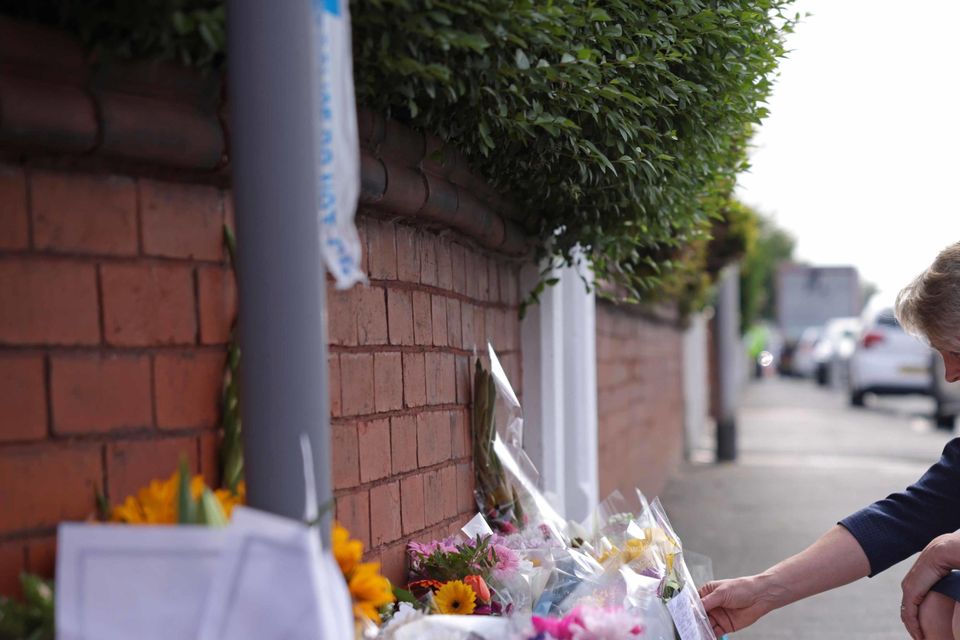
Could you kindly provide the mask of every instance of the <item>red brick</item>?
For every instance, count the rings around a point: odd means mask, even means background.
[[[450,434],[452,453],[452,457],[460,459],[471,454],[471,435],[467,415],[461,410],[456,410],[449,413]]]
[[[438,284],[437,263],[437,237],[431,233],[422,233],[420,236],[420,282],[425,285],[435,286]]]
[[[480,301],[482,298],[479,292],[478,282],[479,258],[476,252],[470,249],[466,249],[465,254],[465,293],[468,298]]]
[[[47,435],[47,406],[43,357],[39,355],[19,354],[6,352],[0,355],[0,407],[3,407],[3,425],[0,429],[0,442],[41,439]]]
[[[327,292],[328,338],[331,344],[349,346],[358,345],[357,320],[357,307],[359,296],[360,286],[355,286],[349,289],[343,290],[336,290],[332,283],[328,283]]]
[[[453,297],[446,299],[446,321],[449,346],[458,349],[463,347],[462,331],[461,302]]]
[[[439,238],[437,245],[437,285],[441,288],[449,291],[453,289],[453,271],[451,249],[450,242],[444,238]]]
[[[392,545],[387,547],[381,551],[381,574],[391,581],[392,585],[402,586],[407,583],[406,545],[403,543]]]
[[[29,229],[27,207],[27,189],[24,174],[22,168],[6,165],[0,165],[0,249],[7,249],[14,250],[27,248],[29,244]]]
[[[418,474],[401,480],[401,498],[400,502],[402,521],[403,535],[408,536],[426,527],[425,518],[424,489],[423,476]]]
[[[374,487],[370,492],[371,545],[378,546],[401,539],[402,531],[400,501],[400,486],[398,481],[388,484]]]
[[[102,471],[100,446],[96,445],[11,447],[0,449],[0,505],[0,533],[27,529],[51,527],[64,520],[82,520],[94,510],[93,497],[101,487]]]
[[[404,353],[402,357],[403,369],[404,406],[410,408],[419,407],[426,404],[426,386],[425,359],[423,353]]]
[[[223,259],[223,235],[224,213],[220,191],[216,187],[141,180],[139,186],[140,196],[143,249],[146,254],[168,257],[201,259],[219,261]]]
[[[237,296],[235,279],[232,270],[219,267],[200,267],[197,271],[198,296],[200,327],[200,341],[204,344],[223,344],[229,342],[233,324],[237,314]]]
[[[433,526],[444,519],[443,511],[442,484],[439,470],[434,470],[424,474],[424,500],[425,522],[426,526]]]
[[[426,400],[429,405],[456,403],[455,364],[454,354],[435,352],[426,352],[425,357],[426,391]]]
[[[57,544],[56,536],[44,536],[39,538],[33,538],[28,541],[26,545],[26,567],[27,571],[48,579],[54,577],[55,563]]]
[[[457,477],[458,513],[467,513],[478,510],[474,494],[475,480],[472,465],[468,462],[459,464],[456,467]]]
[[[484,255],[476,255],[474,264],[476,269],[475,275],[477,290],[477,297],[482,301],[490,301],[489,272],[489,259]]]
[[[415,416],[395,416],[390,419],[391,425],[391,447],[392,471],[394,475],[413,470],[417,468],[417,424]]]
[[[367,549],[370,545],[370,505],[369,494],[367,490],[361,490],[339,497],[336,501],[336,518],[339,523],[348,530],[352,537],[362,542]]]
[[[368,242],[369,250],[368,255],[370,278],[375,279],[388,279],[393,280],[397,278],[397,248],[395,227],[393,223],[378,221],[370,221]]]
[[[414,331],[415,343],[419,345],[432,345],[434,337],[432,323],[432,306],[430,294],[422,291],[413,291],[412,295]]]
[[[105,337],[108,343],[123,346],[145,346],[194,343],[196,336],[196,316],[194,306],[194,285],[191,268],[185,266],[152,264],[105,264],[100,266],[101,278]]]
[[[31,174],[30,183],[34,244],[36,248],[81,253],[117,255],[135,255],[138,250],[136,211],[136,192],[133,179],[117,176],[101,176],[44,171],[38,171]]]
[[[401,353],[395,352],[393,353],[378,353],[374,355],[375,394],[375,406],[377,413],[401,409],[403,405],[403,386]]]
[[[491,258],[488,262],[488,300],[495,303],[500,301],[499,264],[496,259]]]
[[[421,468],[430,466],[449,459],[451,455],[451,440],[448,415],[443,411],[417,414],[417,431],[418,463]]]
[[[70,261],[12,258],[0,261],[0,343],[27,344],[89,345],[99,343],[100,335],[95,267],[91,265]]]
[[[374,395],[374,366],[372,354],[349,354],[343,353],[340,357],[342,407],[343,415],[350,416],[372,414],[375,408]]]
[[[19,541],[0,542],[0,595],[18,599],[22,598],[22,592],[20,582],[20,574],[26,570],[26,553],[24,543]]]
[[[501,301],[512,306],[517,306],[519,303],[519,271],[517,267],[508,263],[504,263],[500,265],[500,287]]]
[[[472,391],[470,379],[471,363],[471,358],[464,356],[457,356],[455,360],[455,370],[456,402],[462,405],[467,405],[471,403],[472,399]]]
[[[209,431],[201,434],[198,438],[199,442],[199,471],[203,476],[207,484],[212,487],[219,486],[221,481],[220,454],[220,438],[218,433],[214,431]]]
[[[340,362],[338,354],[330,354],[328,357],[328,373],[329,393],[330,411],[332,417],[339,417],[342,413],[341,385]]]
[[[432,343],[437,346],[448,346],[447,318],[446,299],[441,296],[433,295],[431,298],[431,318],[433,338]]]
[[[361,286],[358,291],[356,320],[358,328],[358,341],[360,345],[386,344],[388,333],[385,289],[379,287]]]
[[[358,426],[358,433],[360,468],[360,480],[362,484],[387,477],[391,474],[391,443],[390,424],[388,418],[366,422],[361,422]]]
[[[153,480],[158,479],[165,480],[178,470],[181,458],[186,456],[192,473],[200,473],[198,442],[197,437],[179,437],[173,438],[112,442],[107,445],[107,466],[108,494],[111,504],[116,505],[122,503],[127,496],[134,495]]]
[[[474,351],[480,347],[476,340],[474,321],[475,323],[475,309],[474,305],[465,302],[461,304],[461,317],[462,329],[461,336],[462,346],[464,349]]]
[[[216,425],[220,414],[219,408],[225,365],[225,354],[218,352],[191,352],[193,353],[157,354],[154,364],[154,377],[157,426],[163,428],[208,427]]]
[[[54,432],[63,435],[110,431],[116,429],[153,426],[149,356],[122,356],[114,354],[94,353],[92,354],[55,356],[51,360],[51,392]]]
[[[462,245],[454,243],[451,247],[451,259],[452,287],[454,292],[461,294],[466,294],[466,280],[467,278],[465,260],[466,249]]]
[[[478,350],[485,352],[487,345],[492,339],[490,332],[490,328],[486,326],[486,311],[484,307],[474,306],[474,334]]]
[[[389,329],[389,342],[393,345],[414,345],[414,333],[412,295],[410,291],[391,289],[387,289],[387,313]]]
[[[459,512],[458,507],[458,495],[456,467],[452,465],[441,468],[440,473],[441,506],[444,519],[456,516]]]
[[[397,256],[398,266],[398,278],[402,281],[410,283],[420,283],[420,237],[413,227],[402,225],[397,225],[396,230]]]
[[[359,484],[360,470],[360,462],[358,445],[357,428],[355,424],[332,424],[331,429],[332,449],[331,453],[334,490],[353,487]]]

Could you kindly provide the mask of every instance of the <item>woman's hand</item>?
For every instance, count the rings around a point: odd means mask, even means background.
[[[918,557],[912,568],[907,573],[901,584],[902,590],[901,619],[913,640],[923,640],[924,636],[919,623],[919,608],[932,586],[952,570],[960,568],[960,534],[953,533],[940,536],[931,541]]]
[[[740,578],[710,582],[702,587],[699,592],[715,634],[719,637],[727,633],[738,631],[750,625],[767,613],[780,606],[784,590],[774,584],[767,574]]]

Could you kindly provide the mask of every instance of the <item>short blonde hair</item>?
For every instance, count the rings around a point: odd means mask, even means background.
[[[895,305],[896,318],[907,332],[926,339],[933,347],[951,350],[960,350],[960,241],[942,250],[931,265],[898,294]]]

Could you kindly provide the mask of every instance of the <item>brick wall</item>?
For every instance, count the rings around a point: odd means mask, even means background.
[[[473,245],[461,237],[367,216],[358,226],[369,250],[364,264],[370,279],[369,286],[359,285],[347,291],[329,290],[333,456],[337,518],[370,549],[368,556],[382,561],[385,574],[397,582],[403,579],[405,541],[446,536],[458,529],[476,513],[469,429],[473,354],[482,350],[489,339],[495,346],[512,381],[520,382],[518,302],[519,265]]]
[[[683,447],[682,333],[673,322],[638,314],[629,309],[598,300],[596,321],[597,329],[600,499],[617,489],[626,495],[639,486],[651,499],[662,490],[671,472],[681,460]]]
[[[236,294],[221,240],[229,202],[225,191],[211,186],[175,183],[118,175],[55,170],[4,163],[0,171],[0,593],[15,593],[20,569],[52,574],[56,524],[63,519],[82,519],[94,512],[94,493],[101,490],[114,504],[150,480],[171,474],[181,454],[188,456],[193,469],[215,479],[218,399]]]

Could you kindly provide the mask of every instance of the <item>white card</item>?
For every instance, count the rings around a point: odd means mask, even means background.
[[[666,603],[669,611],[680,636],[681,640],[715,640],[715,636],[711,629],[699,599],[693,587],[692,583],[688,583],[682,590]]]
[[[353,637],[352,604],[342,575],[330,552],[321,553],[318,531],[296,521],[238,506],[233,512],[216,577],[210,591],[199,640],[340,640]]]
[[[59,526],[56,580],[56,624],[58,640],[150,640],[193,639],[199,629],[206,595],[213,579],[224,539],[224,531],[207,527],[104,525],[66,523]]]

